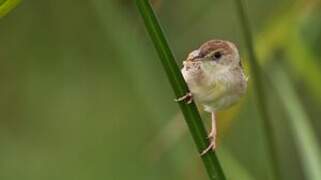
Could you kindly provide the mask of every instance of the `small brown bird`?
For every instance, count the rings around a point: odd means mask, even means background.
[[[200,154],[202,155],[206,154],[211,149],[215,149],[216,145],[216,129],[215,112],[229,107],[238,101],[241,96],[245,94],[247,86],[247,79],[244,74],[238,50],[232,42],[221,40],[210,40],[202,45],[200,48],[191,52],[183,63],[183,67],[181,71],[189,88],[190,92],[176,101],[187,101],[189,104],[194,98],[204,106],[205,111],[212,113],[212,127],[208,137],[211,141],[209,146]]]

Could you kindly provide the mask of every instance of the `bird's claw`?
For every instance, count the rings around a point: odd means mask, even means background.
[[[209,135],[208,133],[207,139],[211,139],[214,138],[212,133],[210,133]]]
[[[185,103],[189,104],[192,103],[193,99],[192,97],[192,93],[190,92],[189,92],[183,96],[178,98],[174,100],[175,102],[188,101]]]
[[[208,147],[201,152],[200,156],[202,156],[209,152],[212,148],[213,151],[216,147],[216,144],[214,139],[212,139]]]
[[[210,142],[209,146],[205,149],[204,149],[200,155],[202,156],[206,154],[208,151],[212,149],[213,151],[216,147],[216,138],[213,131],[209,133],[207,137],[208,140],[209,138]]]

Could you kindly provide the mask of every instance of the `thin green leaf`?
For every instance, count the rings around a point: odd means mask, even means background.
[[[303,106],[294,90],[286,73],[284,73],[279,67],[275,67],[273,78],[269,78],[278,92],[280,99],[284,106],[290,119],[289,123],[293,133],[297,147],[298,148],[303,165],[303,170],[308,180],[315,180],[320,179],[321,175],[321,152],[316,135],[315,136],[314,131],[309,122],[310,122],[307,114],[306,114]]]
[[[159,23],[153,10],[148,0],[136,0],[136,4],[144,21],[146,27],[157,51],[165,71],[167,75],[171,85],[177,98],[182,96],[186,94],[188,90],[187,86],[184,80],[176,63],[173,55],[169,47]],[[188,126],[199,152],[201,152],[208,146],[207,135],[205,128],[201,120],[200,115],[194,102],[190,104],[186,104],[182,101],[179,105],[182,111]],[[215,180],[221,180],[225,179],[223,172],[215,153],[211,151],[202,157],[203,162],[207,170],[210,179]]]
[[[258,62],[254,48],[254,43],[249,21],[248,17],[246,13],[243,0],[235,0],[237,11],[240,21],[243,32],[246,47],[248,51],[249,59],[249,63],[251,71],[251,79],[253,79],[257,102],[259,111],[260,111],[261,117],[263,121],[264,127],[263,129],[266,135],[267,140],[272,164],[273,175],[275,179],[280,179],[280,171],[277,155],[277,151],[275,139],[275,135],[274,130],[272,125],[272,121],[268,112],[266,94],[264,88],[263,81],[263,75]]]

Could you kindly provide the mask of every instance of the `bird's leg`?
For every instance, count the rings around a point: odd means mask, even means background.
[[[212,126],[211,127],[211,131],[208,136],[209,140],[210,138],[210,143],[208,147],[204,150],[202,151],[201,156],[205,154],[210,150],[212,149],[214,150],[216,146],[216,123],[215,114],[216,113],[212,112],[211,117],[211,122]]]
[[[193,98],[192,99],[192,94],[193,93],[189,92],[183,96],[176,99],[174,100],[177,102],[183,101],[187,101],[187,104],[190,104],[192,102]]]
[[[208,136],[209,139],[215,139],[216,137],[216,119],[215,114],[213,111],[211,114],[211,130]]]

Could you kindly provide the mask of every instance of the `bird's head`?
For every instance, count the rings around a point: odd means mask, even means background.
[[[215,68],[235,66],[241,66],[241,63],[239,53],[236,46],[231,42],[222,40],[210,40],[202,45],[199,49],[195,50],[189,54],[184,64],[190,64],[188,63],[195,64],[193,63],[205,65],[208,68]]]

